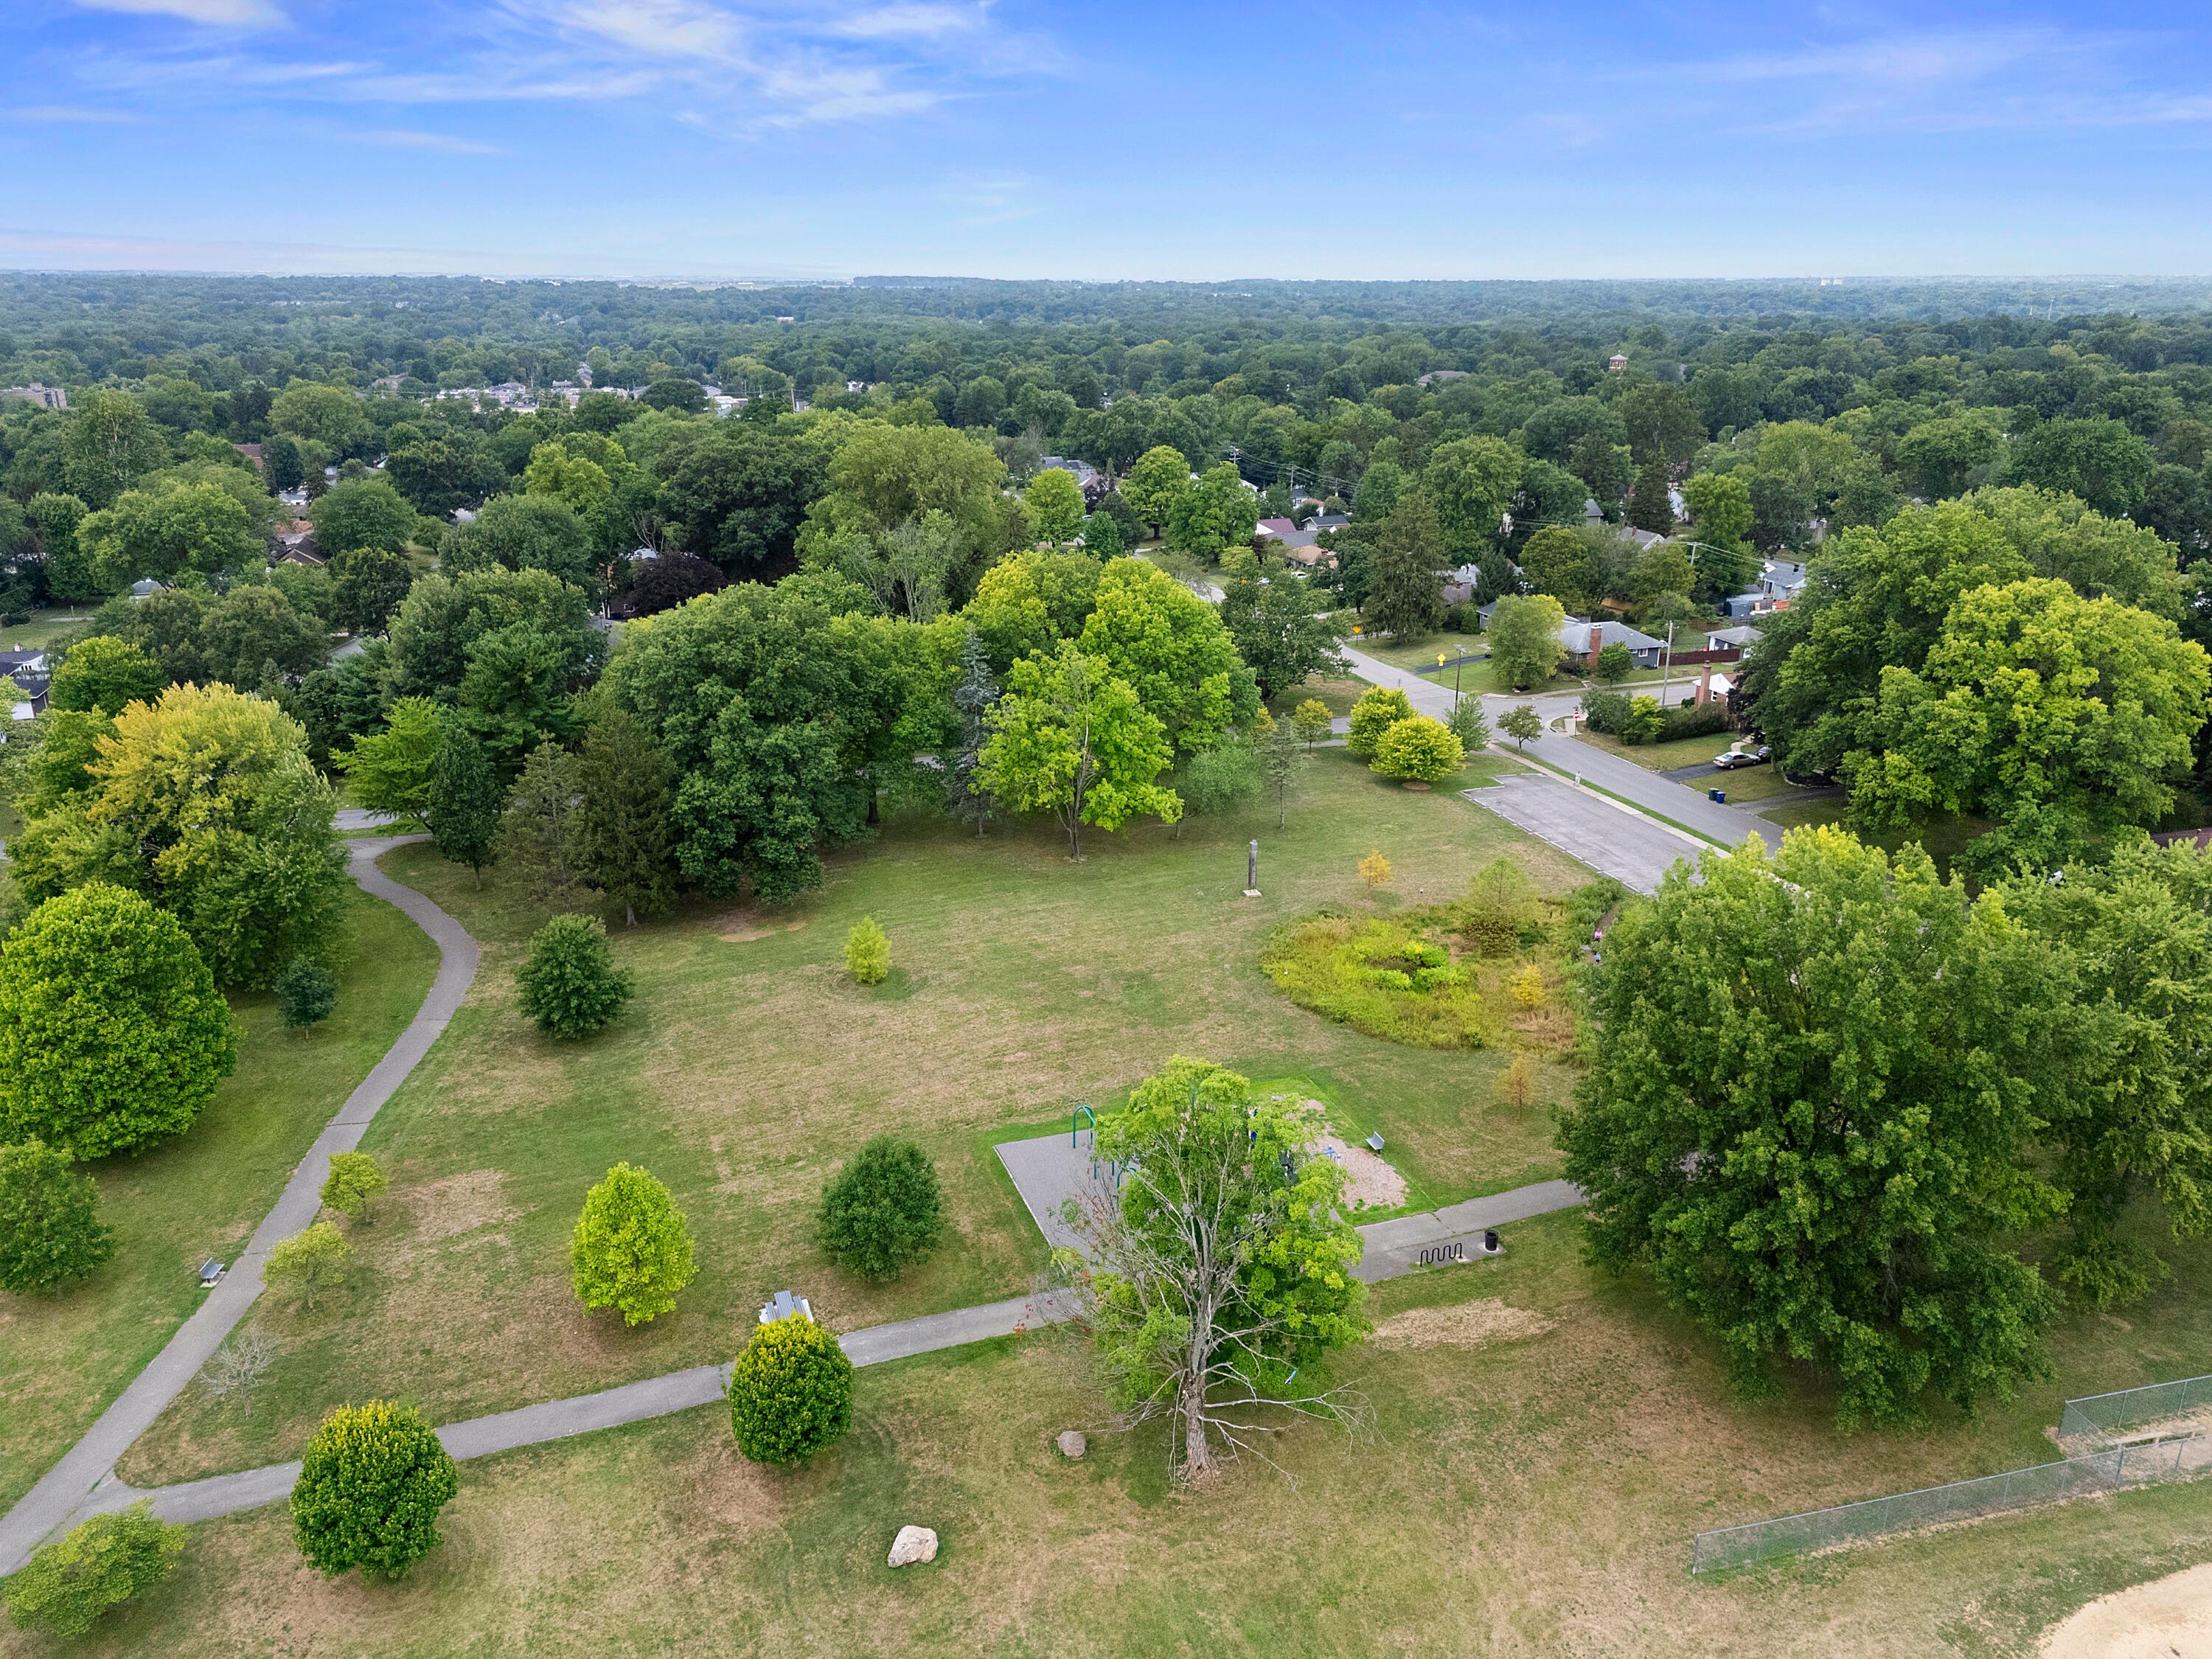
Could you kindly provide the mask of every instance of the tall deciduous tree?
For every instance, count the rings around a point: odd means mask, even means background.
[[[1262,699],[1272,699],[1297,687],[1316,672],[1342,672],[1344,663],[1337,650],[1334,624],[1316,613],[1310,592],[1299,580],[1279,570],[1264,580],[1255,571],[1226,579],[1219,612],[1238,656],[1250,669]]]
[[[2212,856],[2185,842],[2161,848],[2139,838],[2124,842],[2104,863],[2069,865],[2057,881],[2039,873],[2016,878],[2002,889],[2008,910],[2049,945],[2056,959],[2051,971],[2064,1051],[2075,1067],[2075,1083],[2051,1100],[2043,1143],[2056,1151],[2055,1180],[2066,1189],[2070,1241],[2058,1258],[2057,1276],[2076,1296],[2098,1307],[2140,1297],[2166,1270],[2147,1238],[2119,1225],[2131,1202],[2153,1200],[2176,1238],[2196,1238],[2212,1231],[2212,1078],[2200,1060],[2212,1037]]]
[[[1085,504],[1081,489],[1073,475],[1062,467],[1044,468],[1030,478],[1024,490],[1024,501],[1029,512],[1031,535],[1038,542],[1056,544],[1073,541],[1081,529],[1085,514]]]
[[[1228,548],[1250,545],[1259,519],[1256,496],[1244,483],[1234,464],[1224,462],[1208,469],[1197,482],[1170,499],[1164,535],[1169,548],[1208,560],[1218,559]]]
[[[1100,1124],[1096,1148],[1125,1170],[1118,1193],[1097,1188],[1088,1202],[1069,1206],[1085,1251],[1061,1255],[1091,1293],[1092,1332],[1130,1419],[1168,1419],[1179,1480],[1194,1483],[1280,1425],[1282,1412],[1341,1419],[1355,1414],[1355,1401],[1318,1380],[1327,1354],[1362,1337],[1364,1287],[1353,1274],[1362,1241],[1342,1212],[1344,1176],[1340,1166],[1311,1150],[1319,1126],[1304,1112],[1206,1060],[1178,1057],[1134,1091],[1127,1109]]]
[[[89,767],[88,789],[31,822],[10,848],[26,895],[42,899],[91,879],[112,881],[143,893],[179,917],[220,983],[264,986],[295,956],[320,954],[344,884],[343,854],[332,828],[335,797],[307,758],[305,732],[273,704],[220,685],[173,685],[155,702],[126,706]]]
[[[1084,653],[1102,659],[1111,674],[1129,684],[1147,713],[1158,720],[1177,757],[1187,757],[1219,743],[1230,726],[1249,723],[1259,705],[1258,690],[1218,611],[1157,566],[1139,558],[1122,558],[1105,566],[1079,642]]]
[[[1595,1259],[1614,1269],[1647,1261],[1668,1299],[1698,1317],[1727,1348],[1733,1380],[1748,1392],[1769,1387],[1778,1361],[1811,1360],[1838,1383],[1838,1419],[1846,1425],[1913,1420],[1931,1390],[1964,1408],[2041,1373],[2055,1295],[2007,1246],[2012,1234],[2055,1216],[2062,1199],[2024,1160],[2062,1079],[2048,953],[1999,903],[1975,904],[1915,846],[1894,860],[1832,828],[1792,830],[1774,858],[1757,842],[1670,871],[1651,904],[1629,907],[1607,933],[1604,964],[1590,985],[1599,1017],[1593,1061],[1560,1133],[1569,1176],[1589,1194],[1589,1236]]]
[[[1559,633],[1565,623],[1565,613],[1556,599],[1542,595],[1508,596],[1498,601],[1488,630],[1492,673],[1499,682],[1518,690],[1547,684],[1565,652]]]
[[[1087,824],[1113,831],[1139,815],[1175,822],[1182,809],[1178,796],[1156,781],[1174,757],[1161,722],[1144,708],[1133,689],[1113,674],[1104,660],[1065,641],[1053,658],[1032,657],[1013,665],[1007,690],[991,711],[978,776],[997,799],[1017,811],[1051,811],[1070,836],[1070,858],[1081,858],[1081,830]]]
[[[2018,857],[2047,868],[2118,825],[2154,823],[2173,801],[2172,780],[2185,771],[2212,693],[2212,667],[2203,647],[2180,637],[2173,623],[2105,599],[2084,599],[2058,580],[2036,580],[1974,589],[1958,600],[1920,671],[1894,666],[1884,672],[1869,746],[1843,757],[1854,818],[1874,824],[1905,823],[1926,813],[1974,812],[1995,821],[1998,830],[1973,850],[1985,867],[1999,868]]]
[[[1119,486],[1120,495],[1156,538],[1163,534],[1178,501],[1192,489],[1188,462],[1180,451],[1164,444],[1151,448],[1138,459]]]
[[[363,548],[400,552],[416,532],[417,516],[413,507],[383,478],[364,478],[344,481],[332,486],[310,505],[307,513],[319,546],[334,554]]]
[[[958,726],[958,750],[945,771],[948,801],[954,816],[963,823],[973,824],[980,838],[994,812],[994,800],[979,779],[981,751],[988,734],[986,714],[999,696],[999,686],[990,670],[978,631],[972,625],[964,630],[962,641],[960,679],[951,696]]]
[[[357,738],[350,750],[333,757],[334,764],[348,775],[356,805],[368,811],[399,816],[427,828],[430,805],[432,775],[444,720],[443,712],[428,698],[412,697],[396,700],[388,711],[385,730]]]
[[[106,507],[143,477],[167,462],[167,443],[137,398],[125,391],[103,389],[93,391],[79,400],[63,433],[63,473],[70,492],[94,509]]]

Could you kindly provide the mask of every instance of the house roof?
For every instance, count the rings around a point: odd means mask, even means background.
[[[1257,529],[1279,539],[1296,532],[1296,526],[1291,520],[1285,518],[1267,518],[1258,520]]]
[[[1662,648],[1665,641],[1621,623],[1610,620],[1594,622],[1570,618],[1559,630],[1559,637],[1571,652],[1579,654],[1588,651],[1591,631],[1595,629],[1599,634],[1599,649],[1617,643],[1625,645],[1632,651]]]
[[[1803,586],[1807,579],[1807,567],[1802,562],[1774,559],[1765,563],[1761,580],[1767,588],[1791,591]]]
[[[1760,638],[1760,630],[1747,624],[1735,627],[1713,630],[1707,636],[1708,645],[1746,647]]]

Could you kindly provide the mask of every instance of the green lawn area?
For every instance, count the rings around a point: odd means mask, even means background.
[[[1450,792],[1412,793],[1376,777],[1342,750],[1321,750],[1284,830],[1270,813],[1086,836],[1086,861],[1071,866],[1056,830],[1016,825],[977,840],[932,817],[893,822],[877,842],[833,858],[824,890],[782,911],[706,906],[614,938],[639,996],[618,1025],[580,1046],[542,1039],[514,1008],[513,970],[539,916],[497,870],[481,890],[423,846],[398,849],[386,863],[462,920],[485,945],[477,987],[447,1037],[380,1117],[366,1143],[391,1169],[393,1191],[355,1240],[362,1259],[350,1289],[309,1314],[272,1310],[262,1317],[283,1352],[249,1419],[189,1391],[125,1459],[127,1478],[148,1485],[293,1456],[331,1404],[398,1391],[442,1422],[727,1358],[759,1304],[778,1288],[798,1288],[841,1330],[1023,1292],[1045,1264],[1042,1243],[988,1148],[1008,1126],[1063,1121],[1074,1103],[1109,1100],[1178,1052],[1206,1055],[1257,1077],[1316,1076],[1347,1109],[1383,1127],[1401,1169],[1440,1201],[1545,1176],[1556,1168],[1550,1109],[1569,1086],[1565,1065],[1546,1063],[1536,1107],[1509,1109],[1492,1097],[1506,1055],[1414,1050],[1359,1035],[1291,1006],[1260,972],[1259,945],[1277,922],[1330,902],[1369,908],[1455,897],[1480,866],[1510,851],[1547,891],[1579,885],[1587,872]],[[701,1272],[676,1313],[634,1331],[579,1309],[569,1288],[566,1243],[586,1187],[624,1158],[665,1179],[690,1218]],[[811,1244],[811,1215],[826,1178],[863,1141],[884,1131],[912,1136],[939,1164],[955,1238],[926,1266],[885,1286],[838,1273]],[[845,932],[865,914],[887,929],[899,972],[872,994],[851,986],[841,969]],[[1379,901],[1364,893],[1355,865],[1379,848],[1397,872]],[[1261,901],[1243,899],[1246,841],[1260,838]],[[1511,763],[1485,757],[1456,781],[1469,787]]]
[[[0,629],[0,649],[15,650],[46,647],[91,617],[91,609],[58,609],[39,611],[27,620]]]
[[[1376,1339],[1338,1364],[1372,1418],[1361,1436],[1297,1424],[1199,1492],[1170,1492],[1159,1429],[1120,1434],[1081,1336],[1054,1329],[860,1371],[851,1436],[803,1468],[773,1471],[739,1459],[720,1407],[461,1465],[461,1492],[440,1520],[444,1542],[398,1586],[325,1580],[300,1562],[282,1504],[198,1528],[179,1572],[71,1653],[171,1656],[647,1653],[1369,1656],[2032,1656],[2042,1628],[2099,1595],[2212,1559],[2212,1480],[2147,1488],[1707,1580],[1687,1571],[1692,1534],[1704,1528],[2049,1459],[2045,1434],[2065,1395],[2212,1369],[2212,1328],[2202,1318],[2212,1245],[2172,1251],[2176,1276],[2124,1319],[2072,1315],[2055,1338],[2053,1376],[1966,1421],[1948,1417],[1926,1432],[1838,1433],[1825,1397],[1797,1382],[1755,1404],[1729,1397],[1716,1343],[1662,1305],[1641,1275],[1613,1281],[1584,1265],[1572,1215],[1510,1225],[1503,1258],[1391,1283],[1376,1294]],[[937,1562],[894,1572],[884,1561],[893,1532],[910,1522],[939,1532]],[[1058,1459],[1051,1437],[1076,1425],[1092,1432],[1082,1462]],[[550,1361],[563,1334],[546,1331],[537,1353]]]
[[[1343,642],[1350,647],[1396,667],[1432,674],[1439,653],[1450,656],[1467,654],[1487,655],[1487,647],[1477,634],[1438,634],[1405,642],[1384,639],[1352,638],[1347,632]]]
[[[1741,734],[1727,732],[1647,744],[1626,744],[1615,736],[1586,730],[1576,733],[1577,740],[1629,760],[1652,771],[1663,771],[1710,762],[1729,747]]]
[[[52,1297],[0,1295],[0,1371],[6,1404],[0,1410],[0,1506],[20,1498],[158,1350],[198,1303],[198,1266],[210,1253],[230,1260],[275,1201],[290,1172],[331,1117],[416,1012],[435,969],[435,946],[399,910],[355,891],[348,901],[337,1006],[329,1023],[306,1034],[284,1031],[269,994],[233,996],[240,1030],[240,1066],[188,1133],[135,1158],[119,1158],[92,1165],[105,1219],[117,1231],[117,1255],[102,1270]]]

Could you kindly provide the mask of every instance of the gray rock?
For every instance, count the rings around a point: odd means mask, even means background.
[[[888,1558],[888,1565],[893,1568],[934,1561],[939,1545],[938,1534],[929,1528],[907,1525],[902,1527],[894,1541]]]
[[[1080,1459],[1085,1455],[1087,1446],[1086,1437],[1083,1431],[1076,1430],[1063,1431],[1057,1437],[1056,1443],[1060,1453],[1070,1460]]]

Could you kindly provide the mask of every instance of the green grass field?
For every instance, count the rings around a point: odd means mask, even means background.
[[[1159,1431],[1117,1433],[1081,1336],[1053,1330],[860,1371],[851,1436],[802,1469],[772,1471],[740,1460],[718,1407],[462,1466],[461,1492],[441,1521],[445,1542],[398,1586],[325,1580],[299,1562],[282,1504],[198,1528],[181,1570],[76,1653],[433,1656],[516,1652],[998,1655],[1532,1656],[2031,1656],[2041,1628],[2097,1595],[2212,1558],[2212,1481],[2143,1490],[1706,1580],[1687,1571],[1692,1534],[1702,1528],[2049,1458],[2044,1431],[2065,1395],[2212,1367],[2212,1329],[2201,1318],[2212,1246],[2176,1254],[2177,1277],[2124,1320],[2074,1316],[2057,1335],[2054,1376],[1967,1422],[1948,1418],[1925,1433],[1838,1434],[1821,1393],[1798,1383],[1758,1404],[1729,1398],[1714,1343],[1659,1304],[1644,1279],[1607,1279],[1582,1263],[1577,1219],[1566,1214],[1506,1228],[1504,1258],[1386,1285],[1375,1296],[1376,1338],[1339,1365],[1370,1416],[1359,1434],[1298,1424],[1204,1490],[1171,1492]],[[935,1564],[893,1572],[884,1554],[903,1522],[940,1533]],[[1071,1425],[1094,1431],[1082,1462],[1058,1459],[1051,1437]]]
[[[137,1158],[117,1158],[91,1166],[106,1219],[117,1231],[117,1255],[103,1268],[52,1297],[0,1295],[0,1505],[20,1498],[160,1348],[198,1303],[198,1266],[209,1255],[234,1257],[325,1123],[416,1013],[435,969],[435,946],[397,909],[356,892],[348,899],[338,1001],[330,1022],[305,1034],[285,1031],[269,994],[234,996],[240,1031],[239,1067],[187,1133]]]
[[[0,629],[0,649],[13,650],[27,649],[50,646],[58,639],[89,619],[93,612],[88,609],[58,609],[39,611],[23,622]]]
[[[703,908],[614,939],[640,992],[621,1024],[581,1046],[542,1039],[514,1009],[512,974],[538,915],[496,872],[482,890],[424,848],[402,848],[386,864],[459,916],[485,945],[477,988],[444,1041],[380,1117],[365,1145],[388,1163],[394,1185],[376,1220],[353,1231],[362,1262],[351,1289],[309,1314],[272,1310],[262,1317],[283,1352],[249,1419],[190,1391],[125,1460],[127,1479],[149,1485],[291,1457],[330,1405],[397,1389],[441,1422],[728,1357],[759,1303],[778,1288],[799,1288],[840,1329],[1021,1293],[1044,1266],[1044,1249],[988,1147],[1006,1126],[1061,1121],[1076,1103],[1109,1099],[1176,1053],[1196,1053],[1261,1077],[1315,1074],[1351,1110],[1385,1129],[1401,1170],[1441,1202],[1549,1175],[1555,1164],[1548,1106],[1509,1109],[1491,1098],[1504,1056],[1416,1051],[1359,1035],[1293,1006],[1260,973],[1258,947],[1277,921],[1330,902],[1389,907],[1455,897],[1480,866],[1510,850],[1552,891],[1580,884],[1583,872],[1449,792],[1411,793],[1376,777],[1341,750],[1322,750],[1283,832],[1270,814],[1086,837],[1087,860],[1073,866],[1056,832],[1022,826],[976,840],[934,818],[903,821],[831,861],[826,889],[785,911]],[[586,1187],[624,1158],[660,1175],[691,1218],[701,1273],[676,1313],[634,1331],[578,1308],[568,1285],[567,1241]],[[927,1265],[885,1286],[832,1270],[811,1243],[811,1215],[823,1183],[850,1151],[886,1130],[912,1136],[939,1164],[956,1238]],[[852,986],[841,970],[845,931],[867,914],[889,932],[897,972],[873,994]],[[1396,880],[1379,901],[1364,894],[1354,866],[1377,848],[1395,865]],[[1261,900],[1243,900],[1246,842],[1260,838]],[[1509,763],[1484,758],[1456,781],[1471,786]],[[1564,1095],[1565,1066],[1546,1066],[1543,1098]]]

